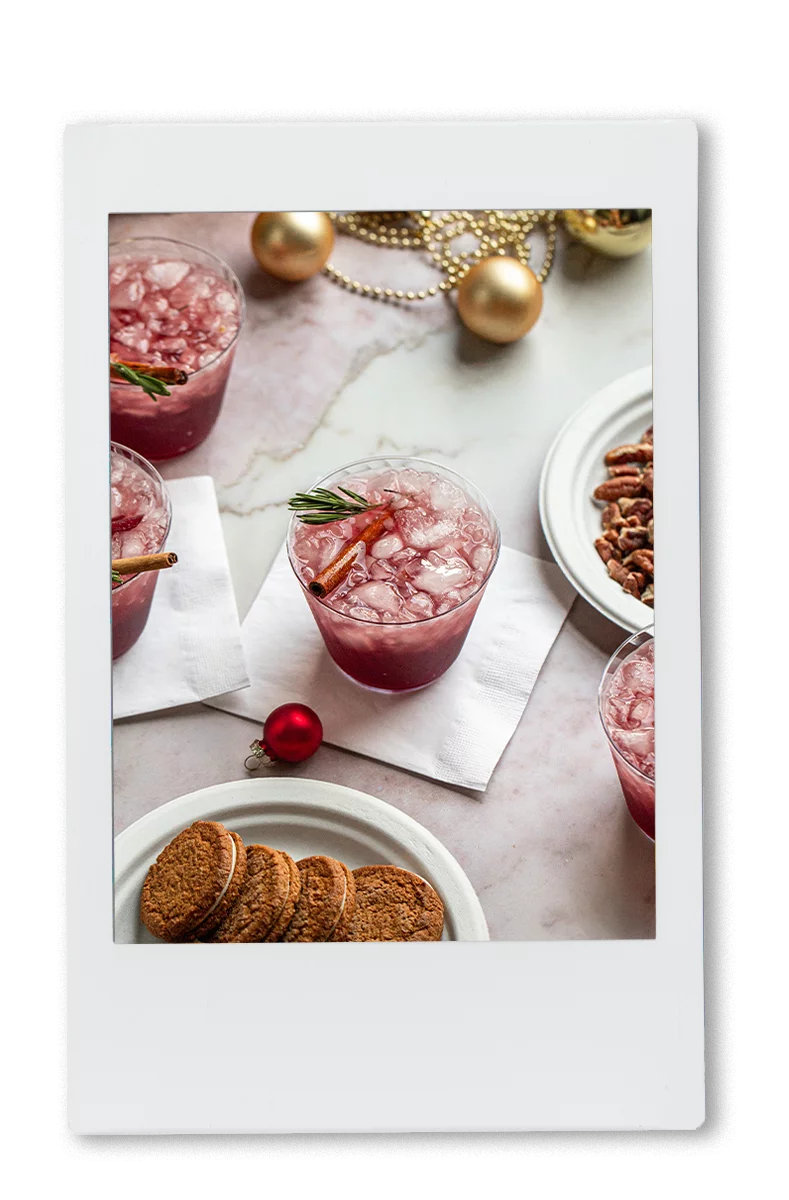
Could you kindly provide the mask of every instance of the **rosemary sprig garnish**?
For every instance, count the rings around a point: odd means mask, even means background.
[[[111,583],[123,583],[123,578],[118,571],[111,571]]]
[[[304,523],[312,525],[322,525],[352,517],[380,507],[380,503],[370,502],[351,490],[338,485],[338,493],[324,488],[317,488],[307,493],[298,493],[290,499],[288,508],[298,514],[299,519]]]
[[[116,374],[123,378],[127,382],[140,387],[156,402],[157,396],[168,396],[172,394],[162,381],[144,372],[139,371],[119,362],[113,361],[111,365]]]

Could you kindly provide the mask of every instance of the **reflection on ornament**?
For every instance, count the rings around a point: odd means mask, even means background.
[[[573,238],[595,251],[611,257],[627,257],[637,254],[650,244],[652,235],[652,215],[650,209],[611,209],[605,210],[583,209],[579,210],[564,210],[562,215],[567,229]]]
[[[458,285],[458,309],[460,317],[468,328],[485,339],[501,344],[512,342],[526,334],[538,319],[542,306],[542,287],[533,271],[515,258],[495,255],[483,260],[471,268]]]
[[[252,226],[251,237],[252,250],[259,264],[265,271],[279,279],[292,282],[308,279],[320,271],[330,256],[334,242],[333,225],[325,212],[270,212],[258,214]]]

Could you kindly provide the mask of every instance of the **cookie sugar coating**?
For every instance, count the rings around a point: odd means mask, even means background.
[[[167,941],[175,941],[195,936],[202,923],[219,923],[227,909],[235,900],[245,875],[246,856],[243,842],[218,822],[198,821],[175,837],[161,852],[149,870],[142,888],[140,907],[140,918],[153,935]]]
[[[327,940],[335,929],[342,914],[347,888],[343,866],[337,860],[324,856],[312,856],[301,860],[297,864],[301,880],[301,892],[291,921],[281,940],[285,942],[322,942]]]
[[[290,891],[290,871],[284,856],[278,851],[263,845],[253,845],[246,848],[247,871],[245,879],[235,903],[221,922],[205,940],[209,942],[233,943],[256,942],[264,940],[281,912]]]
[[[442,900],[431,886],[415,874],[391,865],[373,865],[359,868],[353,872],[356,884],[356,902],[353,922],[348,937],[348,941],[439,941],[443,931],[444,910]]]

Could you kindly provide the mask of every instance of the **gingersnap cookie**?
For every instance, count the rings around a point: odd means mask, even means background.
[[[312,856],[301,860],[297,864],[301,882],[301,890],[292,919],[281,938],[281,942],[325,942],[335,932],[341,920],[349,889],[343,864],[328,856]]]
[[[278,851],[263,845],[246,846],[247,870],[245,880],[235,903],[220,923],[204,940],[213,943],[243,943],[264,941],[282,912],[288,898],[291,887],[290,870],[285,856]]]
[[[301,876],[296,862],[282,850],[278,852],[286,862],[288,868],[289,878],[288,892],[282,907],[271,929],[263,940],[267,942],[278,942],[292,921],[301,890]]]
[[[236,902],[246,875],[246,851],[241,838],[217,822],[198,821],[177,835],[161,852],[149,870],[143,885],[140,902],[140,918],[153,935],[169,942],[197,939],[212,931],[223,919]]]
[[[345,899],[342,911],[332,932],[326,941],[333,942],[343,942],[348,940],[348,936],[353,920],[355,910],[356,890],[354,875],[344,863],[339,862],[345,875],[346,887]]]
[[[352,942],[431,941],[440,940],[443,932],[444,911],[441,899],[432,887],[417,875],[392,865],[372,865],[359,868],[353,872],[356,886],[356,900],[354,917],[347,940]]]

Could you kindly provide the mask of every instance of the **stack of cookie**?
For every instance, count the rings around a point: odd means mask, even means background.
[[[140,912],[143,923],[153,935],[167,942],[239,943],[248,942],[440,941],[443,929],[443,904],[436,891],[419,876],[392,865],[370,865],[351,871],[339,860],[319,854],[295,862],[286,852],[261,845],[245,846],[241,838],[218,822],[198,821],[177,835],[159,855],[146,876],[141,895]]]

